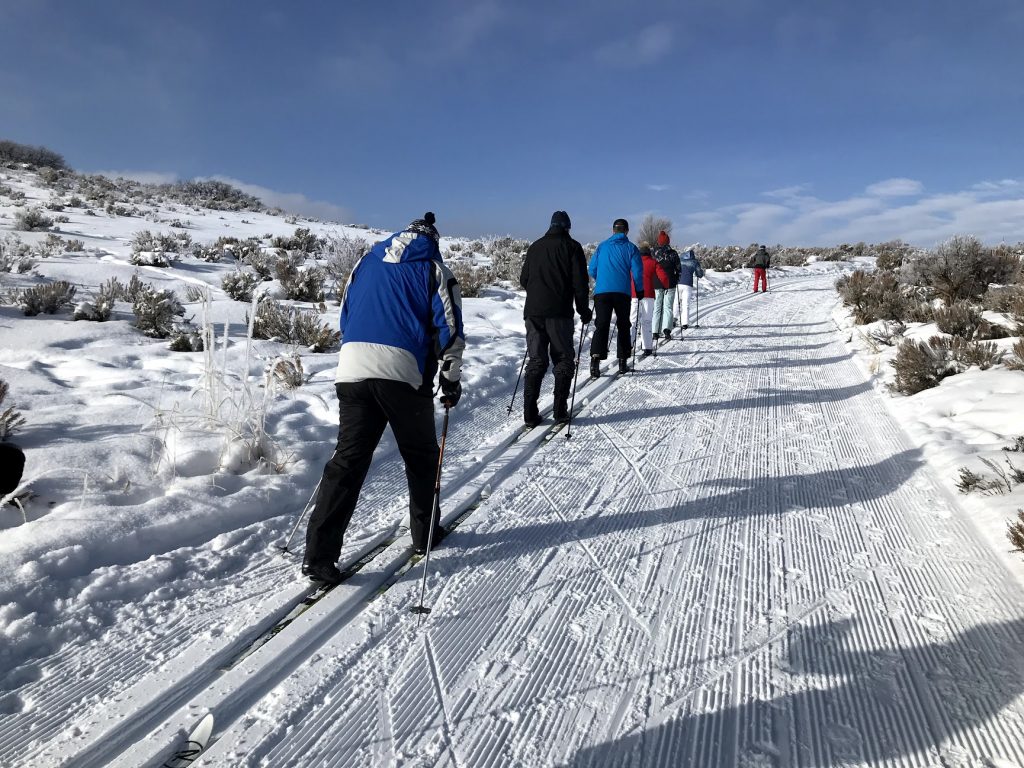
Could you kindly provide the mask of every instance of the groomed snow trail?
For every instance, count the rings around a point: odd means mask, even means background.
[[[555,439],[508,481],[434,554],[428,584],[433,613],[419,626],[408,610],[418,597],[417,568],[326,644],[270,694],[218,736],[202,765],[682,766],[1017,765],[1024,763],[1024,594],[930,474],[847,353],[828,316],[834,300],[829,278],[803,282],[723,308],[626,378],[578,420],[572,440]]]

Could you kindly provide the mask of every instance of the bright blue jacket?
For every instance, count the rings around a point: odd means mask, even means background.
[[[688,249],[680,258],[680,273],[679,284],[692,286],[694,276],[698,278],[704,277],[705,272],[696,257],[693,249]]]
[[[452,272],[443,262],[435,239],[425,235],[404,230],[377,244],[361,258],[353,270],[345,287],[340,317],[340,329],[343,335],[336,378],[337,382],[352,382],[375,378],[403,381],[429,394],[440,361],[441,375],[452,381],[459,381],[465,340],[463,326],[460,288]]]
[[[599,244],[588,265],[588,274],[595,279],[594,294],[615,292],[632,295],[631,275],[632,282],[642,290],[643,282],[643,269],[642,260],[638,249],[624,233],[616,233]]]

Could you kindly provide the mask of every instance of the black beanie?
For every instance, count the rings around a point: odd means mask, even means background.
[[[551,219],[551,226],[558,226],[566,230],[571,229],[571,222],[567,212],[559,210],[553,213]]]
[[[428,211],[424,215],[422,219],[417,219],[410,223],[406,231],[410,231],[425,235],[439,242],[439,234],[435,226],[436,219],[433,212]]]

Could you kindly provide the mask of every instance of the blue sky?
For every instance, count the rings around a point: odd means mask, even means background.
[[[579,240],[601,240],[619,215],[637,221],[648,212],[673,220],[675,242],[820,244],[899,237],[928,245],[956,233],[972,233],[989,242],[1024,240],[1024,4],[1018,0],[814,0],[690,0],[686,2],[454,2],[305,2],[0,0],[0,138],[49,146],[80,170],[233,179],[276,203],[312,214],[394,230],[431,208],[443,234],[540,236],[555,208],[569,211]]]

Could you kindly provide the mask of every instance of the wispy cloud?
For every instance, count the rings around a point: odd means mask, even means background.
[[[956,234],[972,234],[987,242],[1024,242],[1024,183],[1012,179],[979,182],[962,191],[923,195],[924,184],[910,179],[888,179],[868,186],[864,194],[836,200],[825,200],[806,194],[803,186],[764,193],[774,201],[768,203],[743,203],[692,213],[681,217],[680,238],[720,243],[776,242],[795,245],[827,245],[856,241],[881,242],[898,238],[918,245],[931,246]]]
[[[651,25],[633,34],[622,36],[598,48],[594,54],[596,60],[603,64],[626,69],[641,67],[658,62],[671,51],[674,38],[674,31],[671,25],[658,23]]]
[[[216,175],[207,178],[230,184],[244,192],[256,196],[270,207],[277,207],[289,212],[341,223],[352,223],[355,217],[349,209],[329,202],[311,199],[304,194],[291,192],[282,192],[259,185],[248,183],[228,176]]]
[[[671,185],[665,184],[649,184],[645,186],[649,190],[657,192],[663,192],[671,189]]]
[[[869,195],[884,197],[892,197],[917,195],[923,192],[925,186],[919,181],[907,178],[891,178],[868,186],[864,191]]]

